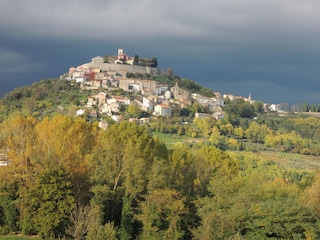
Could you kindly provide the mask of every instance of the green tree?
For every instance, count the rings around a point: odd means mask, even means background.
[[[264,143],[265,139],[265,138],[267,135],[272,133],[272,130],[267,127],[267,126],[263,124],[259,124],[255,121],[251,123],[249,127],[245,132],[245,137],[253,142],[260,143]]]
[[[157,239],[169,239],[175,240],[182,239],[184,232],[181,228],[181,221],[183,221],[183,217],[188,211],[184,203],[184,198],[178,191],[171,189],[159,189],[151,191],[146,197],[146,200],[142,202],[140,208],[141,210],[141,214],[137,215],[137,219],[142,222],[143,225],[142,232],[138,238],[142,240]]]
[[[91,157],[91,178],[93,197],[93,202],[102,209],[101,213],[102,225],[108,222],[114,222],[116,227],[120,227],[121,239],[127,239],[135,235],[139,232],[139,225],[134,218],[137,208],[137,204],[138,200],[142,199],[148,185],[149,174],[156,159],[167,159],[167,150],[164,144],[153,138],[145,127],[127,121],[123,121],[118,124],[113,125],[99,135],[98,141]]]
[[[257,101],[255,102],[254,102],[253,106],[256,113],[260,113],[258,114],[264,113],[264,106],[262,101]]]
[[[3,227],[8,232],[3,232],[0,234],[5,234],[11,232],[17,232],[19,229],[19,217],[18,208],[16,202],[18,198],[18,185],[16,181],[11,182],[10,179],[4,179],[2,175],[1,177],[1,181],[5,180],[7,181],[1,183],[0,194],[0,228]]]
[[[139,63],[139,57],[136,53],[134,56],[134,65],[138,65]]]
[[[158,62],[156,57],[154,57],[151,59],[152,65],[152,67],[156,67],[155,68],[158,66]]]
[[[240,116],[244,118],[251,118],[255,116],[255,113],[254,108],[249,102],[245,102],[242,106],[240,112]]]
[[[89,233],[86,238],[88,240],[117,240],[118,238],[117,228],[115,227],[113,223],[107,223],[103,226],[99,225],[94,226],[94,227]]]
[[[134,104],[130,104],[128,107],[127,111],[130,117],[137,118],[141,115],[141,111],[142,112],[140,108]]]
[[[89,205],[84,206],[82,205],[78,205],[70,214],[70,226],[68,230],[69,235],[70,235],[76,240],[80,240],[84,238],[87,234],[89,229],[90,219],[90,212],[91,210]]]
[[[231,178],[227,176],[220,176],[211,178],[209,187],[210,195],[200,199],[196,202],[198,213],[201,218],[201,225],[197,228],[193,230],[194,239],[233,239],[232,237],[236,235],[239,230],[239,226],[243,225],[243,219],[246,209],[245,202],[237,202],[237,191],[243,186],[243,181],[241,177]]]
[[[170,176],[169,181],[171,187],[182,192],[184,196],[187,196],[187,198],[192,198],[194,191],[194,182],[196,178],[196,174],[195,161],[194,156],[189,147],[189,146],[185,145],[178,143],[180,144],[175,144],[169,156]]]
[[[75,206],[75,199],[72,193],[72,185],[69,177],[64,169],[60,167],[60,169],[49,169],[42,172],[36,177],[35,181],[28,194],[30,213],[29,219],[32,219],[35,225],[37,232],[42,236],[47,238],[52,237],[64,237],[70,224],[70,214]]]

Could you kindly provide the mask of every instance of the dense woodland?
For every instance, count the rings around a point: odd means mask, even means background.
[[[17,233],[28,235],[38,235],[44,238],[89,239],[171,239],[320,239],[320,173],[313,167],[284,167],[266,153],[296,154],[301,157],[300,161],[312,156],[316,159],[320,154],[320,119],[297,114],[278,117],[275,113],[264,113],[260,101],[252,105],[240,100],[226,103],[225,110],[228,114],[224,119],[218,120],[209,118],[193,119],[194,113],[207,111],[196,103],[186,109],[176,108],[172,118],[157,118],[147,124],[142,125],[124,120],[119,123],[111,123],[105,131],[98,128],[98,120],[89,122],[87,118],[74,117],[74,106],[83,104],[85,93],[63,81],[46,80],[29,87],[18,89],[3,97],[0,104],[1,123],[0,128],[0,145],[8,151],[9,166],[0,167],[0,234]],[[155,133],[179,136],[187,141],[170,145],[157,137]],[[128,116],[139,113],[123,108]]]

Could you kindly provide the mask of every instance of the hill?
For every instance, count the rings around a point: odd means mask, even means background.
[[[56,79],[47,79],[36,82],[29,86],[17,88],[1,97],[0,102],[0,121],[3,121],[11,115],[21,114],[25,116],[29,115],[37,117],[51,116],[60,113],[70,115],[75,115],[77,110],[81,107],[85,106],[89,97],[103,91],[107,92],[110,96],[114,95],[121,95],[132,96],[129,98],[133,99],[135,95],[138,99],[142,99],[141,95],[122,91],[119,88],[110,90],[103,88],[87,89],[81,88],[80,83],[76,84],[71,81]],[[198,84],[191,80],[186,79],[182,79],[178,76],[170,77],[166,75],[157,75],[150,78],[161,84],[165,84],[172,88],[177,81],[181,87],[181,88],[191,93],[200,93],[207,97],[215,95],[208,89]],[[132,78],[141,79],[143,76],[139,74],[131,75]]]
[[[0,100],[0,122],[11,116],[19,114],[26,116],[30,115],[36,117],[51,116],[60,113],[67,114],[71,114],[76,107],[86,102],[88,93],[79,90],[79,86],[72,86],[69,82],[56,79],[47,79],[36,82],[31,85],[15,89],[11,92],[4,95]]]
[[[60,79],[47,79],[15,90],[0,99],[0,144],[0,235],[15,233],[40,236],[44,238],[87,239],[266,239],[320,239],[319,189],[320,119],[303,114],[287,113],[267,110],[263,103],[249,99],[228,97],[220,101],[216,95],[192,81],[168,75],[142,75],[132,72],[130,76],[93,69],[87,76],[76,77],[76,69],[72,69]]]

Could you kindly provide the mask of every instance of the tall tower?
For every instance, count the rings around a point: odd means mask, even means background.
[[[118,56],[122,56],[124,53],[123,49],[118,49]]]
[[[118,49],[118,59],[121,60],[127,60],[126,57],[126,56],[123,49]]]

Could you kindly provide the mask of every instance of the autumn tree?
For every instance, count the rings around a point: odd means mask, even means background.
[[[76,119],[66,116],[58,115],[50,119],[45,117],[35,128],[36,140],[34,148],[34,154],[32,157],[39,167],[44,169],[59,166],[65,168],[70,175],[73,183],[74,192],[77,197],[77,200],[83,204],[87,204],[89,187],[87,164],[85,160],[87,156],[90,152],[95,142],[95,136],[97,133],[97,126],[89,124],[83,119]]]
[[[272,133],[272,130],[267,127],[267,126],[263,124],[259,124],[255,121],[251,123],[249,127],[245,132],[245,137],[253,142],[260,143],[264,143],[265,139],[265,138],[267,135]]]
[[[193,123],[194,123],[201,132],[204,137],[209,137],[211,133],[212,129],[213,125],[214,127],[215,121],[213,119],[209,118],[195,118]]]
[[[11,159],[13,165],[17,167],[25,170],[32,165],[32,161],[31,156],[34,150],[35,143],[36,137],[34,129],[38,122],[35,118],[18,116],[12,119],[8,119],[2,123],[1,128],[1,142],[8,150],[8,158]]]

